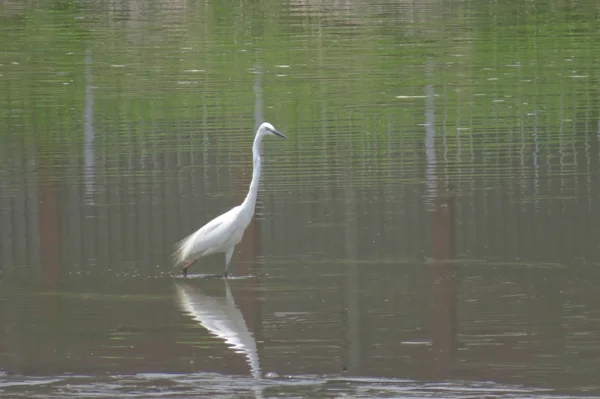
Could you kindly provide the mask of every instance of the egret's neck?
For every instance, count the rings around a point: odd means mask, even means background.
[[[250,185],[249,191],[244,201],[242,206],[246,208],[247,207],[254,210],[255,205],[257,197],[258,189],[261,173],[261,166],[260,149],[262,141],[262,135],[257,135],[255,138],[252,151],[253,155],[253,170],[252,179]]]

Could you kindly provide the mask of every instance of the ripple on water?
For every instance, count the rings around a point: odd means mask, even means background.
[[[539,399],[562,398],[590,398],[599,396],[561,393],[548,389],[504,385],[488,382],[461,382],[431,383],[397,379],[369,378],[360,378],[337,376],[320,376],[304,375],[265,379],[209,373],[175,374],[147,373],[149,374],[98,376],[29,377],[6,375],[0,377],[0,391],[15,398],[38,398],[125,397],[132,398],[165,397],[176,398],[191,397],[232,398],[296,397],[329,398],[333,395],[337,397],[370,398],[469,398],[487,396],[498,398],[534,398]]]

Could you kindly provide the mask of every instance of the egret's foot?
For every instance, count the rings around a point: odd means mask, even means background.
[[[224,279],[227,279],[229,275],[227,271],[226,271],[220,276]]]
[[[182,270],[182,274],[184,278],[187,278],[187,272],[188,268],[194,264],[197,260],[197,259],[189,262],[184,266]]]

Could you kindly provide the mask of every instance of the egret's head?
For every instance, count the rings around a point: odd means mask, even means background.
[[[276,130],[270,123],[266,122],[265,122],[260,125],[260,126],[258,130],[259,134],[266,135],[274,135],[285,139],[289,138],[282,133]]]

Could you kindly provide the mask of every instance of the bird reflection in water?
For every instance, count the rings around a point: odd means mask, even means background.
[[[249,329],[241,312],[237,306],[228,281],[222,280],[225,286],[225,296],[209,295],[202,291],[197,282],[183,281],[175,281],[177,299],[183,311],[188,314],[197,322],[211,333],[222,340],[236,352],[244,354],[252,376],[258,382],[262,378],[255,338]],[[262,397],[262,388],[256,384],[253,388],[256,397]]]

